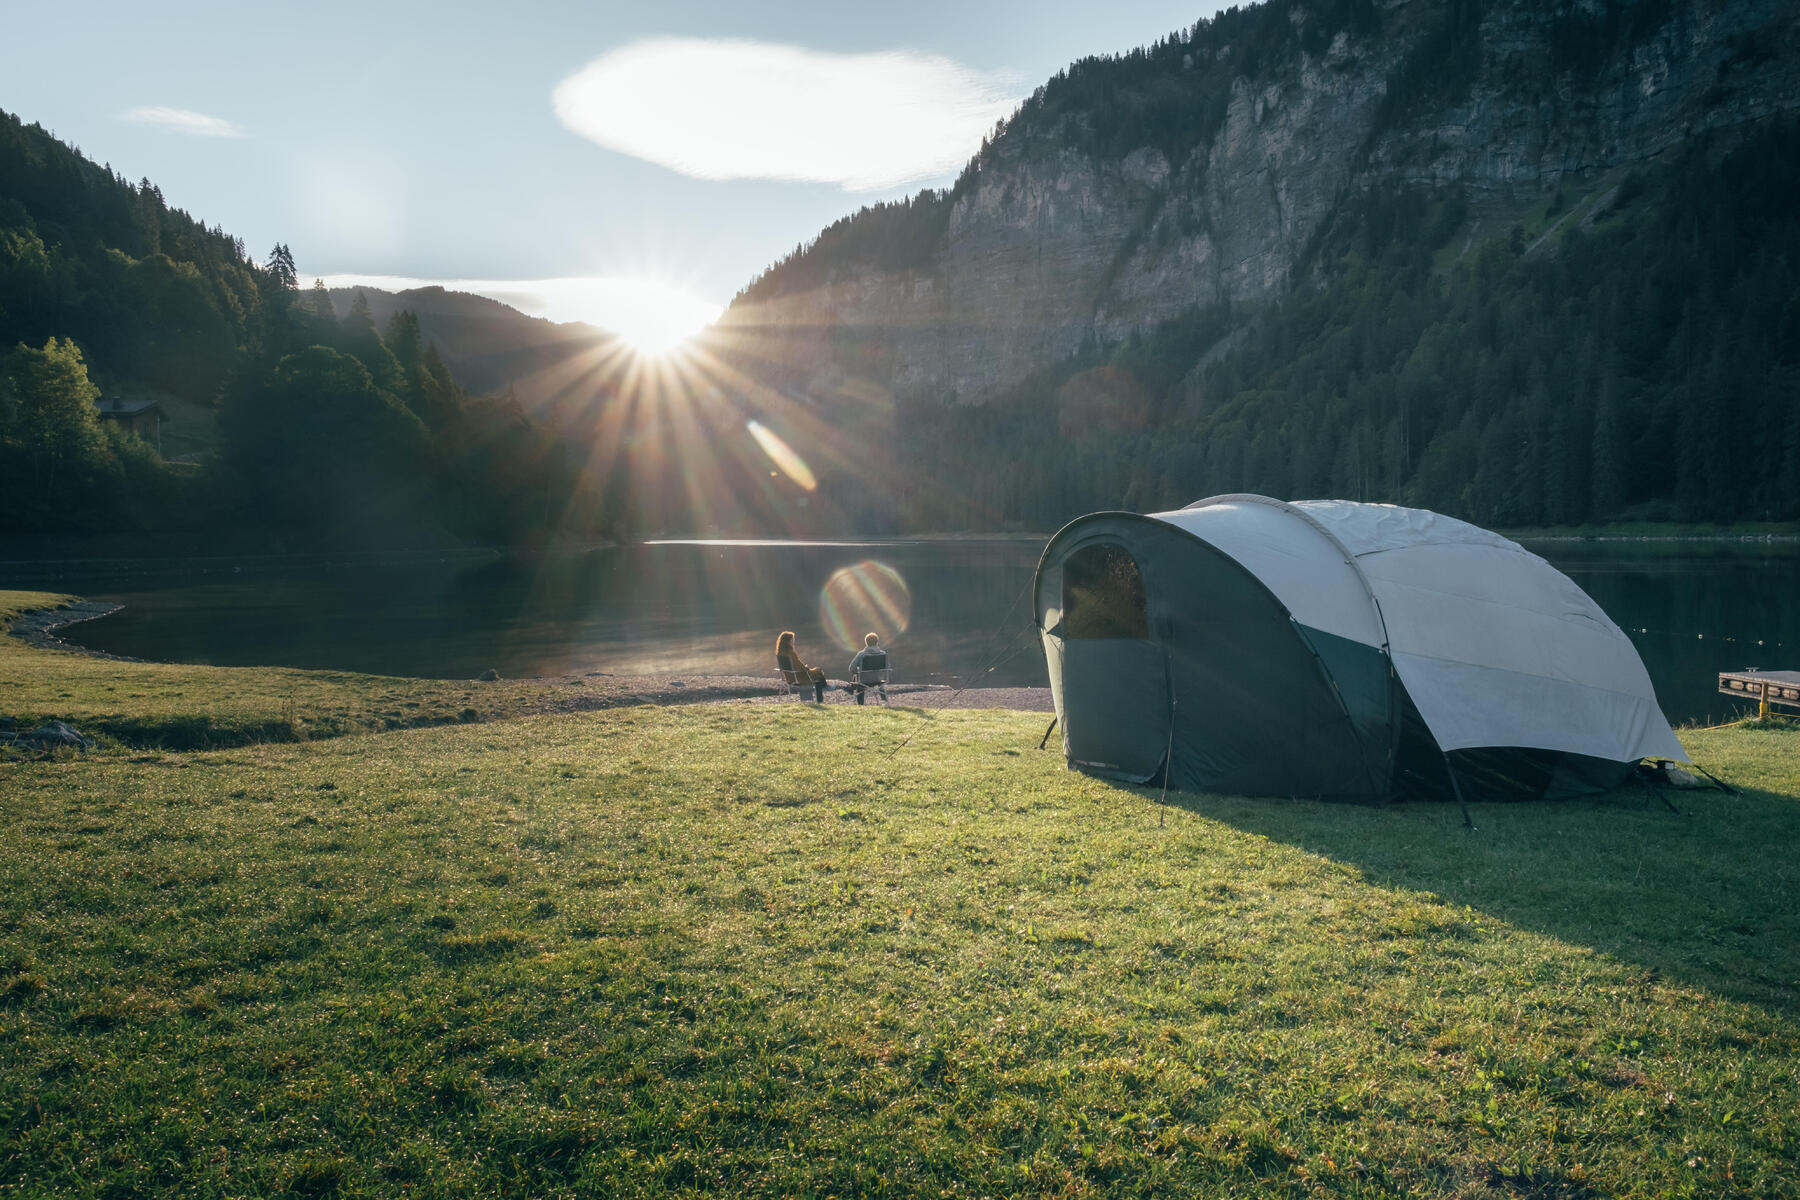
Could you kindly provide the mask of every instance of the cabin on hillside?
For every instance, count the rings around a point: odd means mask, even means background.
[[[165,415],[157,400],[101,399],[94,401],[99,419],[118,422],[128,431],[138,435],[155,448],[158,454],[162,454],[161,425]]]

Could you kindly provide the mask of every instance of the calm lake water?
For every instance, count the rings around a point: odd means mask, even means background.
[[[436,553],[346,557],[0,564],[0,585],[70,592],[126,605],[122,613],[70,629],[70,641],[114,653],[167,661],[330,668],[421,677],[471,678],[492,667],[505,677],[557,674],[767,675],[777,632],[793,628],[804,657],[839,677],[866,630],[882,631],[902,681],[1041,686],[1047,681],[1026,594],[1043,539],[1019,538],[820,543],[666,543],[518,558]],[[1714,692],[1717,671],[1747,667],[1800,669],[1800,544],[1785,542],[1540,542],[1527,543],[1583,586],[1633,638],[1645,660],[1667,715],[1676,723],[1735,717],[1741,707]]]

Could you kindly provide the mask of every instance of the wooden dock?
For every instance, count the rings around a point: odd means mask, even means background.
[[[1720,693],[1746,700],[1755,700],[1759,706],[1759,715],[1767,715],[1771,706],[1800,710],[1800,671],[1782,671],[1748,669],[1740,671],[1721,672],[1718,677],[1718,689]]]

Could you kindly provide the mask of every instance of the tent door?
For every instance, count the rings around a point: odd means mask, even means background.
[[[1169,743],[1170,715],[1166,659],[1161,647],[1152,641],[1115,639],[1067,640],[1063,659],[1066,749],[1070,764],[1090,774],[1132,782],[1145,782],[1160,773]]]

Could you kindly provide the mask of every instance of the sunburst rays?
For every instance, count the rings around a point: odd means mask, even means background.
[[[828,329],[758,322],[754,312],[739,315],[664,355],[644,355],[622,340],[597,341],[587,352],[559,358],[520,381],[520,389],[545,399],[534,415],[551,422],[581,451],[580,480],[564,516],[569,530],[592,526],[595,510],[605,509],[602,525],[620,534],[793,537],[842,535],[927,501],[934,510],[966,510],[967,489],[955,480],[926,479],[907,469],[899,453],[901,414],[892,394],[871,375],[832,365]]]

